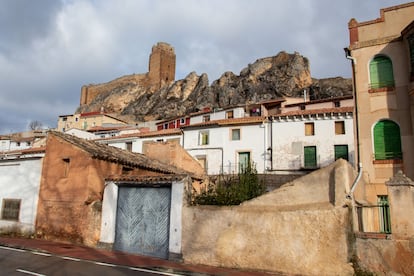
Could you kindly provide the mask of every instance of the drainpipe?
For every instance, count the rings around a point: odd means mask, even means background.
[[[270,170],[273,171],[273,119],[271,118],[269,118],[270,128],[270,147],[268,149],[270,153]]]
[[[355,112],[354,113],[355,123],[356,145],[357,148],[356,153],[356,161],[358,165],[358,174],[353,183],[351,187],[350,192],[347,194],[346,198],[351,199],[359,181],[362,175],[362,163],[360,160],[360,149],[359,126],[359,122],[357,98],[356,83],[356,79],[355,81],[356,75],[356,67],[355,69],[356,62],[355,58],[351,56],[351,50],[348,48],[344,48],[346,59],[351,60],[352,70],[353,90],[354,104],[354,108]]]

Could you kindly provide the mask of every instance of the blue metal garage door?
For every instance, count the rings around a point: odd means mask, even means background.
[[[171,200],[171,189],[168,187],[152,188],[148,187],[124,187],[120,186],[118,193],[118,200],[114,249],[131,253],[146,255],[167,259],[169,251],[169,224]]]

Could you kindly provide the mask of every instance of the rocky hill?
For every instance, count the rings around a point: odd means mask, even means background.
[[[233,105],[256,102],[278,98],[284,96],[301,97],[305,88],[312,99],[318,99],[348,95],[352,95],[352,83],[350,79],[345,79],[340,77],[324,79],[312,79],[310,72],[308,59],[297,53],[292,54],[281,52],[275,56],[259,59],[242,70],[239,75],[227,71],[218,79],[209,84],[208,76],[204,74],[198,75],[194,72],[190,73],[186,77],[156,91],[149,91],[145,87],[132,83],[127,83],[99,95],[90,104],[79,107],[77,112],[86,112],[104,109],[107,113],[115,113],[129,119],[137,121],[145,121],[163,119],[184,115],[200,110],[206,107],[216,107],[223,108]]]

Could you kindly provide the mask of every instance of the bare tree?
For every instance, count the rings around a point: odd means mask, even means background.
[[[34,120],[35,121],[31,121],[29,124],[29,129],[32,130],[38,130],[42,129],[43,125],[40,121]]]

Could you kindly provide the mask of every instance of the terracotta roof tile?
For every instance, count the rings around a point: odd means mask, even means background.
[[[349,113],[353,112],[354,108],[355,107],[350,106],[350,107],[329,108],[318,109],[302,110],[297,110],[283,113],[271,116],[272,117],[294,116],[297,115],[304,115],[333,113]]]
[[[227,119],[213,120],[205,122],[198,123],[185,126],[182,126],[182,128],[186,128],[197,127],[205,126],[218,125],[216,126],[225,125],[231,125],[250,124],[254,124],[263,122],[266,118],[263,116],[254,116],[250,117],[246,117],[238,118]]]
[[[117,163],[134,167],[149,169],[155,171],[166,173],[179,174],[188,174],[190,173],[180,169],[173,166],[162,163],[154,159],[151,159],[144,155],[139,153],[132,152],[114,147],[101,144],[95,142],[90,140],[87,140],[74,136],[55,131],[50,131],[48,135],[53,135],[87,152],[94,158],[110,162]]]

